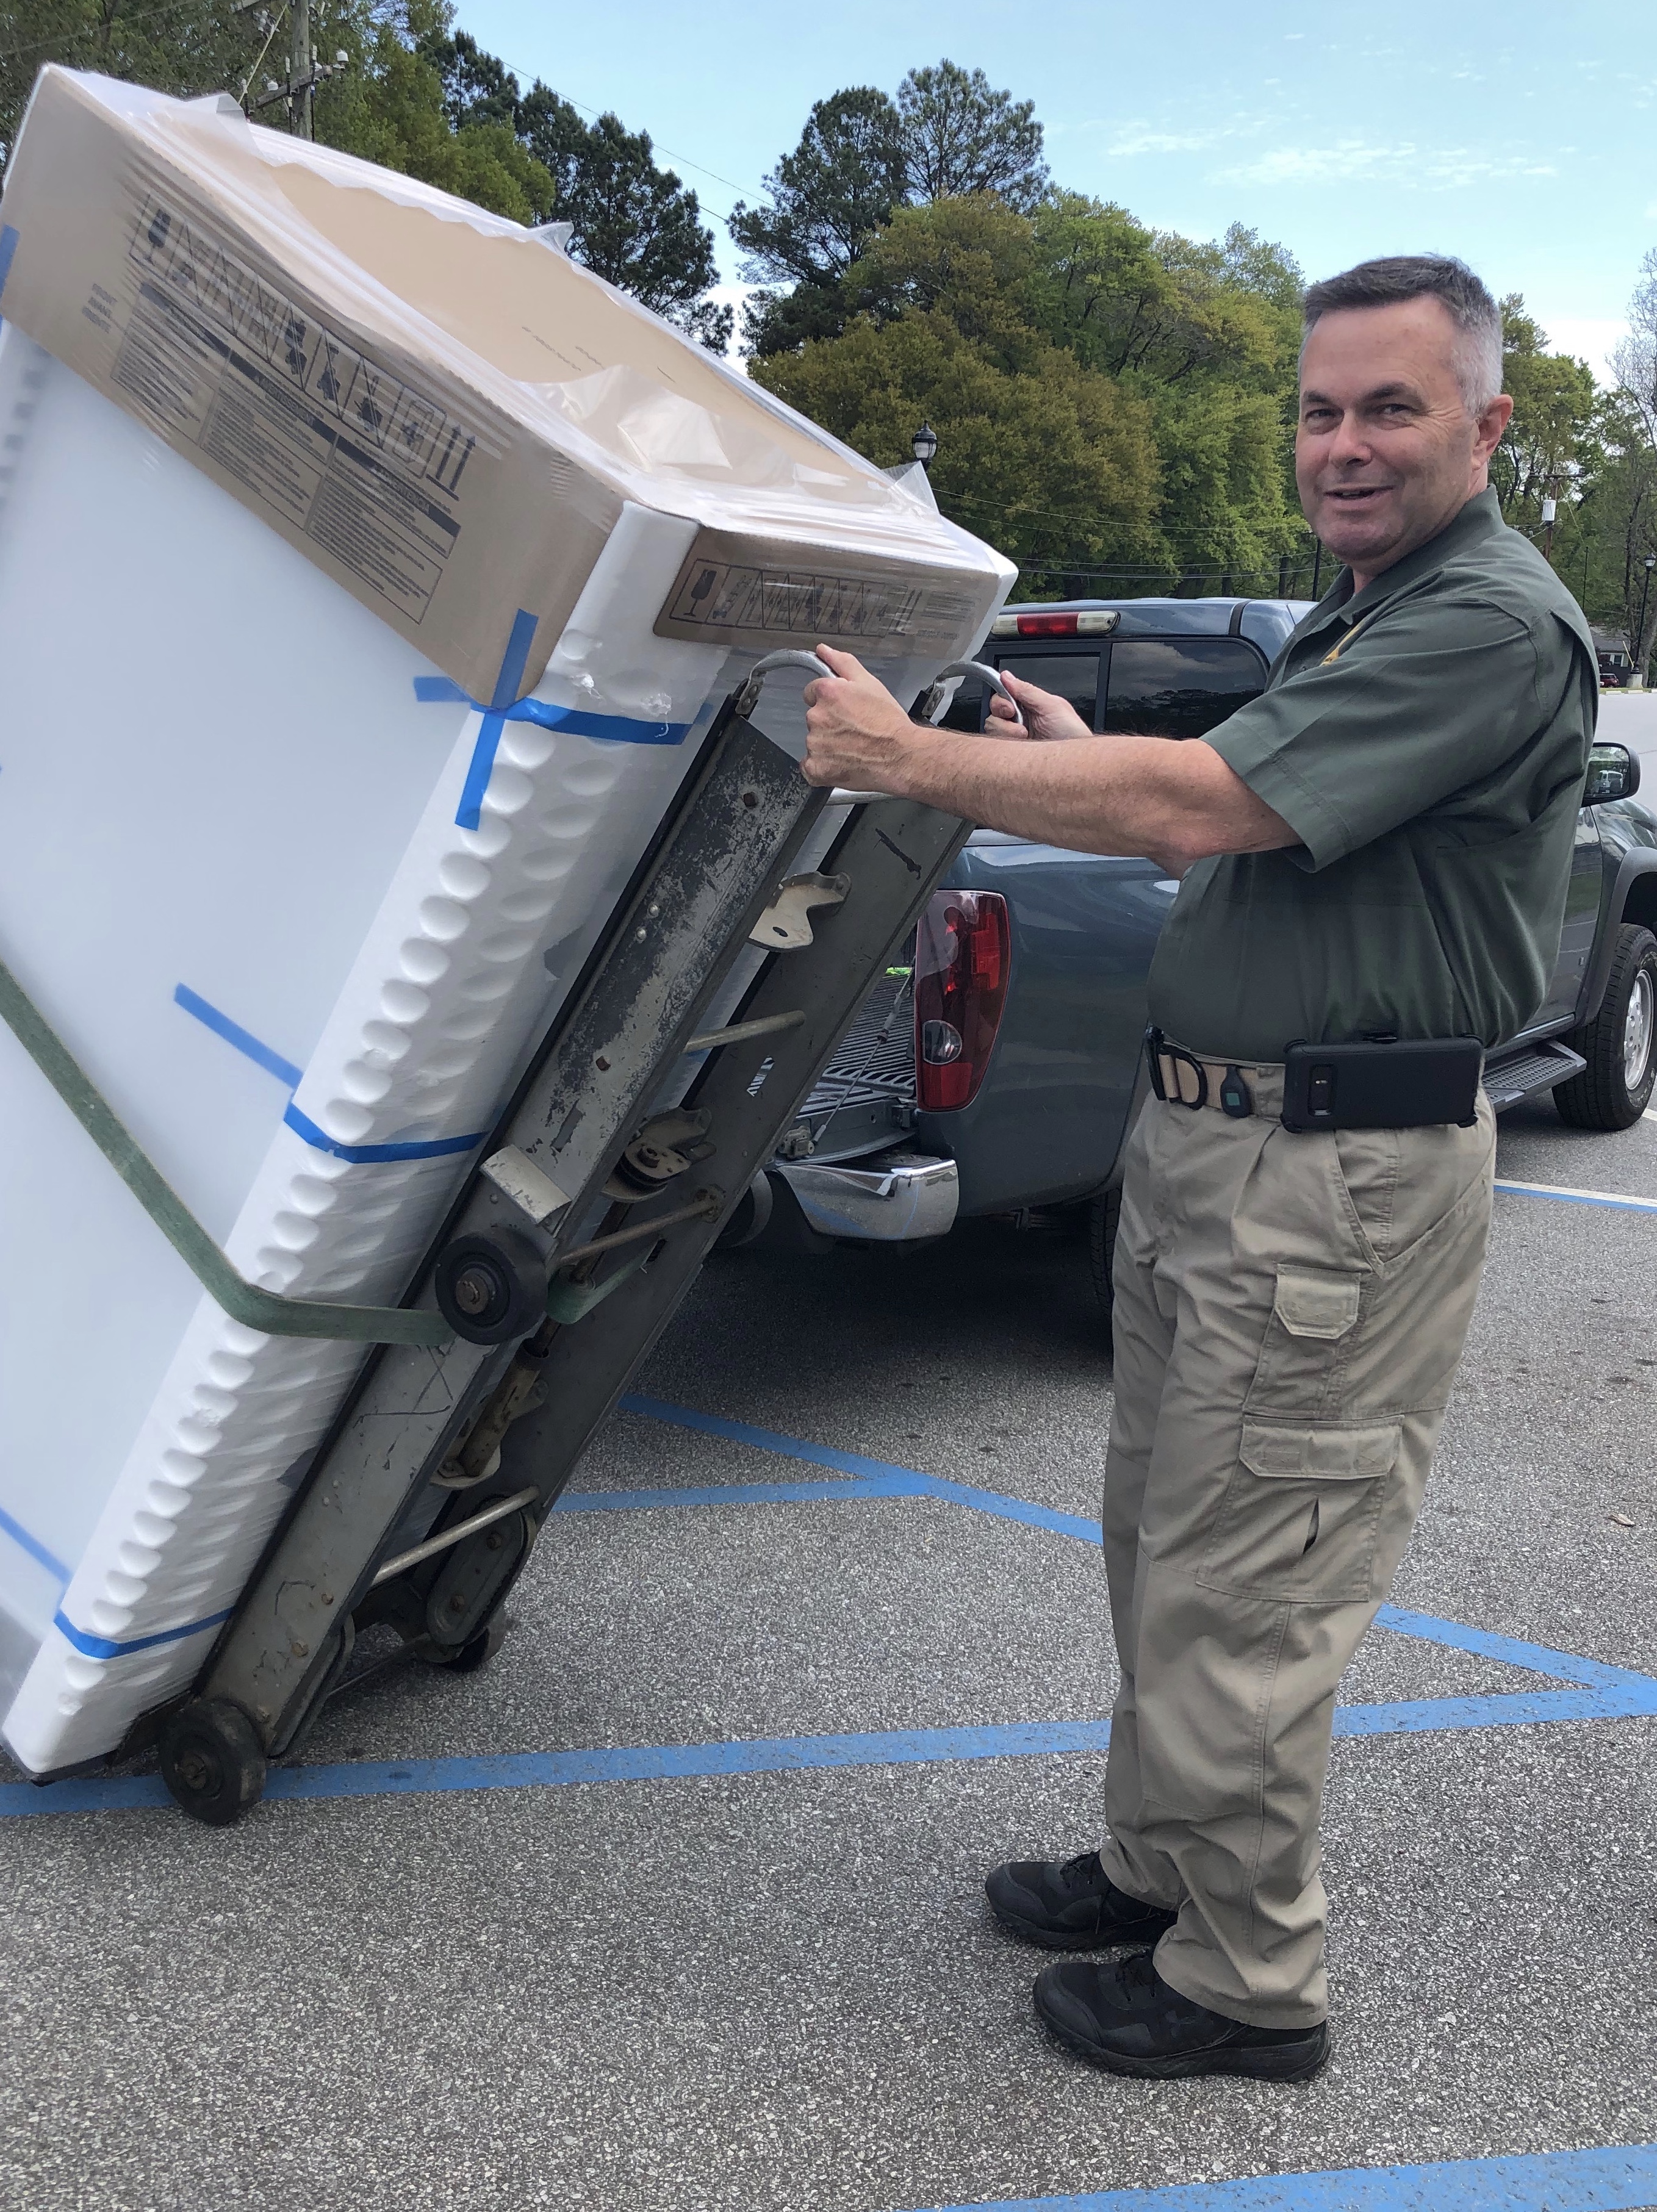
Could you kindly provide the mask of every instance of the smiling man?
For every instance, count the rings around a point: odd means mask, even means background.
[[[918,726],[849,654],[807,690],[810,779],[919,799],[1000,830],[1089,852],[1148,855],[1183,880],[1150,976],[1151,1087],[1128,1151],[1115,1269],[1114,1394],[1102,1510],[1108,1583],[1120,1666],[1099,1850],[998,1868],[986,1886],[1001,1924],[1041,1948],[1119,1955],[1052,1966],[1035,1982],[1037,2013],[1071,2051],[1111,2071],[1155,2077],[1220,2071],[1290,2081],[1314,2072],[1328,2048],[1319,1826],[1337,1684],[1389,1586],[1417,1513],[1481,1274],[1490,1212],[1494,1123],[1469,1045],[1509,1040],[1538,1010],[1556,957],[1597,696],[1595,659],[1581,613],[1536,550],[1502,521],[1487,466],[1508,419],[1496,303],[1460,262],[1418,256],[1367,263],[1308,292],[1296,471],[1308,522],[1345,567],[1280,653],[1263,694],[1200,742],[1090,733],[1064,701],[1009,678],[1019,715],[997,700],[991,732],[979,738]]]

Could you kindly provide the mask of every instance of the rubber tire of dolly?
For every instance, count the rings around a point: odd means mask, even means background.
[[[1628,1085],[1624,1060],[1624,1030],[1630,1002],[1643,970],[1657,995],[1657,939],[1642,925],[1624,922],[1618,927],[1615,949],[1599,1012],[1593,1020],[1563,1039],[1588,1062],[1583,1070],[1553,1089],[1552,1097],[1562,1119],[1571,1127],[1607,1133],[1629,1128],[1642,1117],[1657,1083],[1657,1042],[1648,1046],[1642,1077],[1631,1091]]]
[[[1088,1207],[1088,1239],[1092,1285],[1103,1325],[1105,1349],[1111,1350],[1114,1304],[1113,1265],[1122,1200],[1121,1187],[1118,1184],[1095,1198]]]
[[[162,1731],[160,1747],[161,1771],[170,1794],[183,1812],[203,1825],[226,1827],[240,1819],[263,1796],[268,1772],[264,1747],[252,1721],[238,1705],[224,1698],[191,1700],[170,1717]]]
[[[465,1644],[451,1651],[438,1650],[428,1655],[428,1663],[445,1671],[462,1675],[476,1672],[489,1663],[505,1640],[508,1623],[499,1617],[473,1635]]]
[[[500,1345],[524,1336],[545,1316],[548,1270],[537,1249],[529,1239],[507,1230],[485,1234],[472,1234],[458,1237],[441,1252],[434,1272],[434,1293],[442,1317],[462,1340],[479,1345]],[[457,1301],[455,1293],[459,1278],[470,1270],[479,1270],[494,1285],[489,1302],[481,1314],[468,1313]]]

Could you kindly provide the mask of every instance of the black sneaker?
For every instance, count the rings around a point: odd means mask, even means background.
[[[1149,1953],[1107,1964],[1068,1963],[1047,1968],[1033,1987],[1035,2011],[1044,2025],[1069,2051],[1091,2065],[1121,2075],[1156,2080],[1223,2073],[1282,2082],[1308,2079],[1324,2063],[1328,2050],[1327,2022],[1283,2031],[1257,2027],[1223,2016],[1187,1998],[1162,1979]]]
[[[1152,1946],[1178,1917],[1174,1911],[1145,1904],[1121,1891],[1105,1874],[1096,1850],[1064,1862],[1017,1862],[998,1867],[986,1880],[985,1889],[992,1911],[1001,1925],[1022,1939],[1049,1950],[1081,1950],[1113,1946]]]

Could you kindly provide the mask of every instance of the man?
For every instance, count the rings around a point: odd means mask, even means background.
[[[1495,1135],[1490,1103],[1463,1073],[1466,1113],[1391,1111],[1385,1125],[1290,1128],[1281,1121],[1287,1047],[1393,1040],[1509,1039],[1539,1006],[1556,955],[1598,691],[1592,641],[1578,609],[1535,550],[1502,522],[1487,466],[1508,421],[1496,304],[1460,262],[1411,257],[1366,264],[1308,291],[1296,447],[1297,484],[1309,526],[1346,567],[1276,660],[1265,692],[1201,742],[1090,733],[1065,702],[1015,678],[981,738],[915,726],[851,655],[823,652],[835,675],[808,688],[810,781],[908,796],[1009,832],[1094,853],[1147,855],[1183,880],[1150,975],[1155,1086],[1129,1145],[1115,1270],[1115,1391],[1102,1505],[1107,1576],[1120,1668],[1099,1852],[998,1869],[986,1887],[1003,1926],[1046,1949],[1126,1954],[1050,1966],[1035,1984],[1039,2016],[1071,2052],[1120,2074],[1308,2076],[1328,2045],[1319,1826],[1337,1683],[1389,1585],[1416,1518],[1478,1287],[1489,1227]],[[1426,1056],[1441,1073],[1466,1048]]]

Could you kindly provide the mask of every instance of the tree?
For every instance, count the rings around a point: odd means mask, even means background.
[[[1501,301],[1503,330],[1503,388],[1514,400],[1514,412],[1491,463],[1490,475],[1505,518],[1514,526],[1539,526],[1543,497],[1551,495],[1563,501],[1598,458],[1593,432],[1599,398],[1592,373],[1584,362],[1549,351],[1547,337],[1525,309],[1523,296],[1514,294]]]
[[[845,320],[843,281],[904,195],[905,167],[901,127],[897,108],[886,94],[871,88],[853,88],[814,104],[798,148],[762,179],[769,199],[754,208],[738,201],[729,222],[730,235],[744,256],[742,274],[749,283],[792,288],[786,293],[766,288],[750,300],[744,313],[745,336],[750,349],[759,356],[797,346],[810,337],[838,335]]]
[[[1083,368],[1071,354],[1033,337],[1017,368],[1003,367],[990,347],[966,338],[937,310],[917,310],[881,324],[861,315],[839,340],[810,342],[798,354],[771,356],[751,370],[756,380],[879,464],[908,462],[913,432],[923,417],[936,427],[941,441],[931,479],[941,507],[1047,580],[1082,576],[1114,561],[1164,568],[1168,551],[1156,523],[1157,462],[1144,407],[1108,379]]]
[[[935,67],[913,70],[904,79],[897,95],[907,185],[912,198],[928,201],[988,191],[998,194],[1011,206],[1027,210],[1036,205],[1047,183],[1047,172],[1042,160],[1043,132],[1030,101],[1014,102],[1009,92],[993,90],[981,68],[968,71],[945,58]]]
[[[1047,592],[1105,567],[1138,570],[1120,580],[1166,588],[1183,575],[1274,585],[1281,562],[1302,545],[1286,461],[1298,336],[1299,271],[1281,251],[1239,229],[1215,246],[1152,232],[1118,207],[1053,194],[1030,218],[988,191],[898,208],[842,280],[847,329],[756,362],[751,374],[856,445],[877,458],[900,459],[923,415],[941,436],[932,481],[944,510],[991,537],[1027,566],[1026,588]],[[1053,409],[1055,451],[1044,455],[1030,428],[1040,404]],[[1096,466],[1076,459],[1082,424],[1102,440]]]
[[[178,4],[159,10],[150,0],[15,0],[0,13],[0,163],[8,159],[39,67],[48,61],[150,85],[183,98],[197,96],[228,87],[239,90],[264,39],[250,17],[234,15],[222,0],[178,0]]]
[[[574,160],[572,187],[559,198],[557,213],[573,222],[572,251],[586,265],[720,353],[727,349],[734,313],[702,297],[718,278],[711,234],[700,222],[698,197],[671,172],[656,168],[648,133],[628,133],[614,114],[605,113],[588,131],[586,146]]]
[[[727,349],[733,323],[732,311],[705,299],[718,276],[711,233],[701,221],[698,197],[674,173],[657,168],[648,132],[629,132],[612,112],[586,125],[574,106],[538,78],[525,96],[515,75],[465,32],[451,32],[446,20],[440,30],[422,39],[419,52],[441,78],[446,116],[461,142],[477,132],[505,131],[549,182],[537,220],[554,214],[572,224],[570,251],[575,258],[719,352]]]
[[[711,233],[701,222],[696,194],[656,165],[648,134],[628,131],[613,114],[586,125],[573,106],[538,80],[526,96],[506,64],[455,26],[449,0],[312,0],[313,42],[319,54],[345,52],[347,65],[318,87],[313,112],[317,138],[525,224],[569,219],[574,256],[714,349],[725,350],[734,319],[705,297],[717,278]],[[0,53],[0,155],[7,154],[39,63],[55,59],[185,96],[223,89],[257,99],[264,76],[288,73],[283,0],[236,12],[222,0],[13,0]],[[278,105],[260,112],[280,128],[285,111]]]

